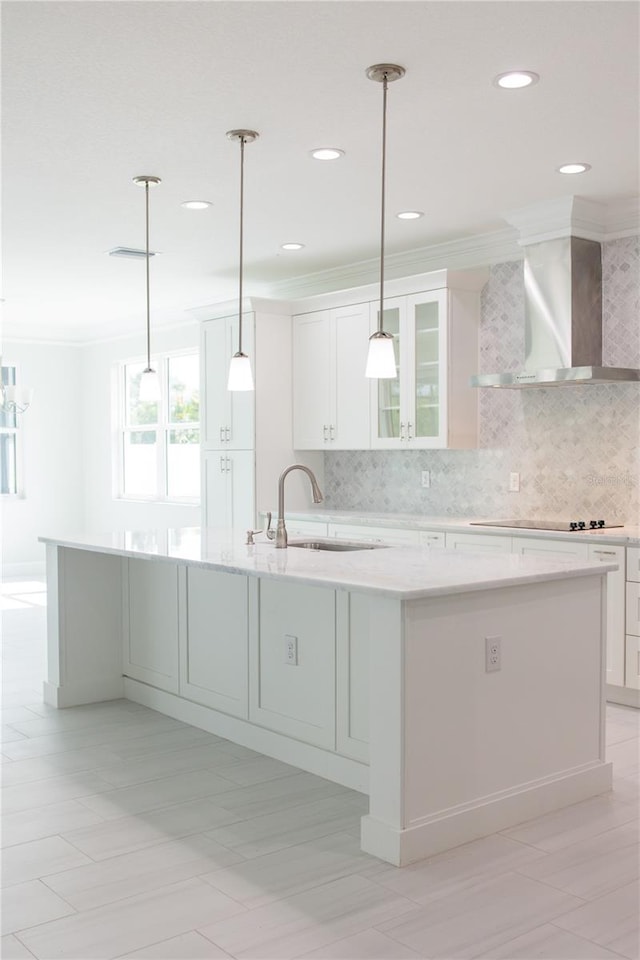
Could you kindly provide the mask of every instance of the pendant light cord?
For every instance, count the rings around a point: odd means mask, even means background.
[[[146,212],[145,216],[146,232],[146,316],[147,338],[147,370],[151,370],[150,357],[150,268],[149,263],[150,259],[149,248],[149,181],[145,181],[145,202]]]
[[[240,246],[239,253],[239,321],[238,348],[238,352],[242,355],[242,325],[243,303],[242,299],[243,283],[243,218],[244,196],[244,156],[245,138],[241,135],[240,140],[241,161],[240,164],[240,217],[239,242]]]
[[[385,190],[386,168],[386,124],[387,102],[387,93],[388,85],[387,74],[385,73],[383,79],[383,111],[382,134],[382,162],[381,207],[380,278],[380,302],[378,324],[378,332],[383,332],[384,268],[385,238]]]

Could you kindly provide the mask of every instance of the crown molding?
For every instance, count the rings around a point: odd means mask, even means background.
[[[489,265],[506,261],[522,259],[523,253],[518,244],[516,232],[510,227],[497,231],[385,256],[385,277],[389,280],[398,279],[442,269],[461,270]],[[380,262],[377,258],[277,282],[269,286],[269,294],[284,299],[299,299],[376,282],[379,278]]]
[[[608,206],[606,220],[606,240],[610,240],[639,235],[640,231],[640,197],[633,197],[613,202]]]
[[[505,220],[518,230],[520,237],[518,243],[522,246],[558,238],[575,237],[601,242],[622,237],[635,235],[640,232],[640,198],[626,198],[608,205],[579,196],[563,196],[515,210],[505,215]]]

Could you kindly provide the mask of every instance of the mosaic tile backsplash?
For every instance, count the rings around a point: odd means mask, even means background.
[[[516,390],[480,390],[479,449],[461,451],[361,451],[325,453],[325,506],[335,509],[417,513],[427,516],[518,518],[591,518],[640,525],[640,384],[622,383],[615,385],[594,385]],[[640,236],[611,241],[603,245],[603,365],[640,368]],[[522,262],[510,262],[493,266],[482,295],[479,372],[514,371],[522,366],[524,354],[524,295]],[[508,492],[509,472],[520,472],[520,493]],[[423,489],[420,483],[422,469],[431,471],[431,488]]]

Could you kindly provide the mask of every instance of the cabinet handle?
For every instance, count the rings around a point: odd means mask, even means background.
[[[229,426],[225,426],[225,438],[226,442],[230,442],[230,436],[231,432]]]
[[[411,422],[407,422],[407,440],[411,440],[412,438],[411,431],[413,426]]]
[[[329,439],[334,442],[335,438],[334,434],[335,432],[335,428],[333,424],[329,425]]]
[[[405,439],[404,432],[405,424],[402,422],[400,422],[400,439],[401,441]]]
[[[226,465],[226,471],[227,473],[231,472],[231,467],[232,461],[227,457],[225,457]]]
[[[325,423],[323,426],[323,439],[325,443],[327,442],[328,438],[327,434],[328,432],[328,427]]]
[[[222,455],[220,458],[220,472],[223,473],[225,472],[225,462],[226,458]]]
[[[220,438],[220,442],[224,442],[225,439],[224,434],[224,427],[222,426],[220,426],[219,430]]]
[[[609,550],[596,550],[592,552],[595,554],[593,555],[602,556],[614,556],[615,558],[616,554],[615,551]]]

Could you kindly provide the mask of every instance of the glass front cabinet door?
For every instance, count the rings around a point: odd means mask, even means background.
[[[447,446],[447,382],[447,290],[440,290],[385,300],[383,329],[394,336],[397,378],[372,380],[372,447],[385,449],[443,447]],[[379,304],[371,304],[372,330],[378,328]]]

